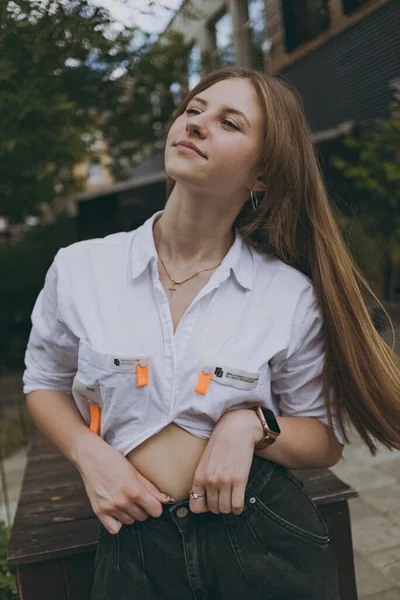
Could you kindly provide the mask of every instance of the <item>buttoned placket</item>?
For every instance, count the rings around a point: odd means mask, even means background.
[[[152,279],[155,290],[155,297],[163,332],[164,348],[165,371],[167,379],[165,391],[166,397],[169,407],[169,420],[173,420],[177,394],[179,386],[179,378],[182,367],[182,362],[196,319],[197,314],[201,307],[199,303],[203,298],[217,288],[228,278],[230,270],[226,268],[222,271],[215,271],[207,283],[199,292],[183,315],[174,334],[172,317],[168,298],[159,278],[157,258],[151,261],[151,267]]]

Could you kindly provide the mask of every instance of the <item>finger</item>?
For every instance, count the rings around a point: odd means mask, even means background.
[[[241,482],[243,483],[234,484],[232,487],[231,501],[232,503],[232,514],[238,515],[242,513],[244,506],[245,491],[247,482]]]
[[[128,496],[124,501],[119,504],[113,506],[108,510],[106,512],[115,518],[122,521],[124,523],[126,523],[126,519],[130,519],[142,521],[146,519],[149,516],[146,510],[141,506],[140,499],[136,499]],[[154,498],[153,501],[157,502]],[[157,505],[161,506],[160,504]]]
[[[192,489],[196,491],[200,496],[196,498],[191,498],[189,503],[189,507],[192,512],[197,513],[207,512],[210,509],[208,509],[206,489],[202,485],[197,485],[195,488],[193,485]]]
[[[207,499],[207,503],[210,511],[215,514],[219,514],[219,488],[218,488],[214,486],[211,486],[206,488]]]
[[[109,515],[103,515],[99,518],[103,525],[109,532],[109,533],[114,535],[118,533],[122,527],[122,523],[113,517]]]
[[[149,516],[156,518],[160,517],[163,511],[162,502],[155,497],[149,492],[143,487],[135,500],[135,504],[141,509]]]
[[[221,513],[228,514],[232,512],[232,486],[227,484],[219,489],[219,512]]]
[[[132,524],[135,521],[143,521],[147,519],[148,515],[139,505],[133,505],[128,508],[117,508],[109,512],[108,514],[125,524],[128,525]]]
[[[117,512],[110,515],[119,521],[123,524],[128,525],[132,525],[135,521],[140,519],[138,519],[134,518],[130,513],[122,511]]]
[[[166,493],[161,491],[151,482],[140,474],[138,474],[138,478],[141,485],[151,494],[158,500],[161,502],[176,501],[173,497]]]

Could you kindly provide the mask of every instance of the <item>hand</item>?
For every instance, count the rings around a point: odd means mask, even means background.
[[[206,494],[205,496],[190,500],[190,510],[195,513],[207,512],[239,514],[243,511],[245,491],[254,453],[254,446],[263,436],[261,424],[254,410],[248,409],[236,409],[226,413],[220,418],[215,427],[206,446],[195,472],[192,487],[201,495]]]
[[[144,521],[150,516],[159,517],[162,513],[162,503],[173,499],[159,491],[157,487],[139,473],[124,456],[97,436],[93,436],[89,442],[85,441],[85,448],[80,448],[80,458],[78,468],[83,480],[87,494],[94,512],[107,530],[112,534],[118,533],[123,524],[132,524],[135,520]]]

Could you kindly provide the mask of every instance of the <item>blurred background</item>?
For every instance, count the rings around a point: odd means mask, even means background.
[[[164,137],[173,109],[203,75],[221,66],[235,64],[275,74],[294,86],[302,98],[334,212],[349,248],[370,285],[391,316],[396,332],[396,349],[399,353],[400,285],[400,0],[42,0],[0,1],[0,558],[0,600],[15,597],[15,587],[4,563],[9,529],[12,525],[26,459],[26,449],[33,426],[24,407],[21,378],[32,309],[56,250],[77,241],[135,228],[166,203],[165,176],[162,153]],[[390,600],[400,599],[400,460],[397,454],[384,449],[372,459],[355,434],[334,472],[360,492],[360,497],[350,502],[359,598]],[[367,301],[376,326],[390,345],[394,342],[385,316],[375,302]]]

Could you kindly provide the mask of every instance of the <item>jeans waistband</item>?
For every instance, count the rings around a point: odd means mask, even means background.
[[[279,465],[258,456],[254,455],[245,492],[245,500],[249,499],[266,480],[272,477],[275,469],[283,469]],[[180,500],[163,503],[163,512],[161,516],[156,519],[165,520],[170,518],[170,513],[177,508],[183,506],[189,508],[190,499],[189,496]]]

